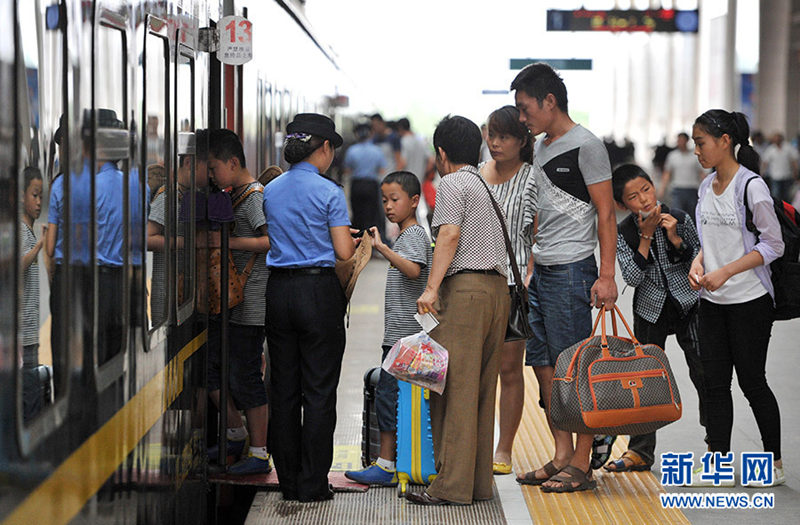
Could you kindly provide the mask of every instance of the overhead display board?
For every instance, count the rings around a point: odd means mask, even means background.
[[[593,63],[592,59],[579,59],[575,58],[569,59],[553,59],[531,58],[510,58],[510,70],[520,70],[530,64],[541,62],[546,63],[558,70],[591,70]]]
[[[571,10],[563,10],[549,9],[547,13],[547,31],[599,31],[622,32],[670,32],[697,33],[699,24],[699,10],[656,9],[642,10],[589,10],[585,9]]]

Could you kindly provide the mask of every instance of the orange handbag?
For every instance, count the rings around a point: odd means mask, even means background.
[[[601,307],[590,337],[563,351],[557,359],[551,396],[551,418],[555,427],[567,431],[587,434],[634,435],[650,433],[681,417],[682,407],[678,388],[665,352],[656,345],[640,343],[634,336],[617,306],[611,312],[614,335],[606,336],[606,309]],[[625,338],[617,335],[615,311],[631,337]],[[601,335],[595,336],[599,322],[602,326]]]

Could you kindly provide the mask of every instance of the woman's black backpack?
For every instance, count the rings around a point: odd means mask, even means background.
[[[787,320],[800,317],[800,215],[791,204],[781,200],[773,198],[773,204],[781,229],[781,234],[785,247],[783,255],[771,263],[772,282],[774,287],[776,308],[775,313],[775,320]],[[749,231],[755,234],[758,240],[760,233],[753,222],[752,212],[749,207],[747,195],[747,188],[750,182],[757,177],[752,177],[745,183],[744,196],[744,201],[746,213],[746,226]]]

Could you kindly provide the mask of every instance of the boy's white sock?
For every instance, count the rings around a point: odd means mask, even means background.
[[[266,446],[262,447],[257,447],[249,446],[249,455],[264,460],[268,459],[268,455],[267,453]]]
[[[226,432],[227,439],[233,441],[240,441],[245,440],[248,434],[246,428],[243,426],[236,428],[228,428]]]
[[[395,471],[396,467],[395,465],[395,461],[386,460],[386,459],[379,457],[376,462],[379,466],[383,468],[384,470],[392,472]]]

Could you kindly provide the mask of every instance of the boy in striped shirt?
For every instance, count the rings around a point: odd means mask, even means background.
[[[389,261],[385,292],[383,360],[396,341],[420,331],[420,326],[414,318],[417,309],[416,300],[423,292],[427,282],[431,256],[430,241],[424,228],[416,222],[416,209],[419,203],[421,187],[418,178],[410,172],[398,171],[388,175],[383,179],[381,187],[383,205],[386,216],[390,221],[399,225],[400,233],[392,249],[383,243],[376,227],[370,227],[374,248]],[[395,469],[396,443],[396,426],[397,380],[383,369],[376,390],[376,410],[380,435],[380,451],[378,460],[365,470],[345,472],[345,476],[354,481],[368,485],[397,486],[397,479]]]

